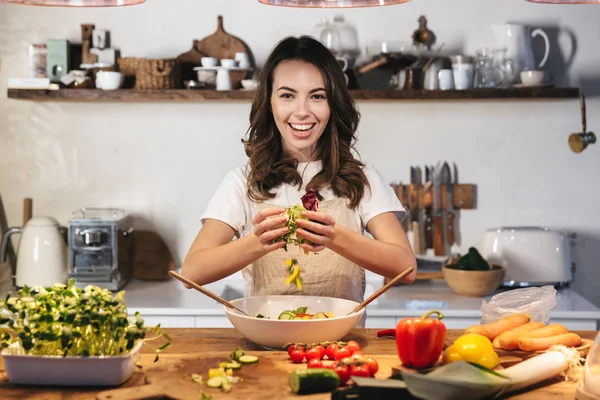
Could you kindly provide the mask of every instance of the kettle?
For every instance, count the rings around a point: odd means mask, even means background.
[[[5,261],[10,236],[15,233],[22,233],[17,251],[16,279],[15,283],[17,287],[31,286],[41,286],[48,287],[58,283],[67,283],[67,250],[64,238],[61,234],[58,222],[52,217],[36,217],[29,219],[24,228],[17,227],[11,228],[4,232],[0,246],[0,263]]]

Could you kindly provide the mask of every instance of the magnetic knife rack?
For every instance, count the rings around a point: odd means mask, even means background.
[[[409,218],[411,211],[417,209],[421,212],[425,212],[428,208],[433,210],[434,200],[433,202],[435,188],[431,183],[425,184],[395,184],[391,185],[395,191],[396,195],[406,209],[407,213],[407,217],[403,220],[403,226],[406,231],[415,229],[409,225]],[[453,228],[452,235],[456,235],[455,231],[459,229],[457,225],[455,215],[451,213],[462,210],[476,209],[477,200],[477,186],[473,184],[457,184],[452,184],[452,204],[449,208],[448,200],[447,185],[443,184],[439,186],[440,204],[440,211],[445,212],[452,211],[446,214],[452,215],[450,220]],[[438,228],[436,232],[435,226],[432,227],[433,231],[434,250],[437,255],[450,255],[450,247],[446,242],[446,234],[443,232],[448,228],[445,221],[442,229]],[[443,279],[442,272],[417,271],[417,280]],[[424,254],[429,247],[425,241],[420,239],[426,233],[419,230],[419,238],[417,246],[421,250],[414,252],[418,254]],[[444,250],[444,254],[440,254],[440,242]],[[414,223],[419,223],[411,220],[411,225]],[[387,283],[388,279],[385,279],[383,283]]]

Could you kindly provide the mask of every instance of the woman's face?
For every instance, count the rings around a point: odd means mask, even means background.
[[[280,63],[274,71],[271,100],[272,113],[277,127],[281,135],[282,145],[285,152],[293,156],[300,162],[310,161],[315,151],[317,142],[323,133],[330,117],[330,108],[326,96],[324,80],[320,72],[314,65],[300,61],[293,60]]]

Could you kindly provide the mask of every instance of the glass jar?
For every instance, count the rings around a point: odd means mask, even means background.
[[[595,340],[586,358],[584,370],[583,387],[583,392],[593,398],[594,396],[600,398],[600,331],[596,336]],[[582,396],[578,396],[579,399]]]
[[[347,58],[354,59],[360,55],[360,50],[357,31],[354,25],[345,21],[344,15],[336,15],[333,20],[333,24],[339,36],[340,48],[340,53],[339,55]]]

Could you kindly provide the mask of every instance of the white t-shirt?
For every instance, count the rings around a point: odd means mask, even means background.
[[[207,219],[214,219],[224,222],[234,229],[238,238],[251,234],[253,230],[252,219],[256,212],[256,203],[248,197],[247,190],[246,167],[239,167],[228,173],[211,199],[202,217],[202,224]],[[380,173],[371,164],[366,164],[363,170],[369,182],[371,190],[366,189],[363,198],[354,211],[357,225],[361,228],[361,233],[368,231],[366,227],[369,221],[374,217],[385,212],[395,212],[400,222],[406,217],[406,212],[391,186],[385,182]],[[295,204],[301,203],[301,198],[306,192],[304,186],[322,169],[321,161],[314,161],[309,163],[298,163],[298,170],[303,178],[303,188],[299,191],[297,186],[293,186],[285,183],[271,191],[277,193],[273,199],[269,199],[264,202],[285,208]],[[334,199],[335,196],[331,188],[319,189],[320,195],[326,200]]]

